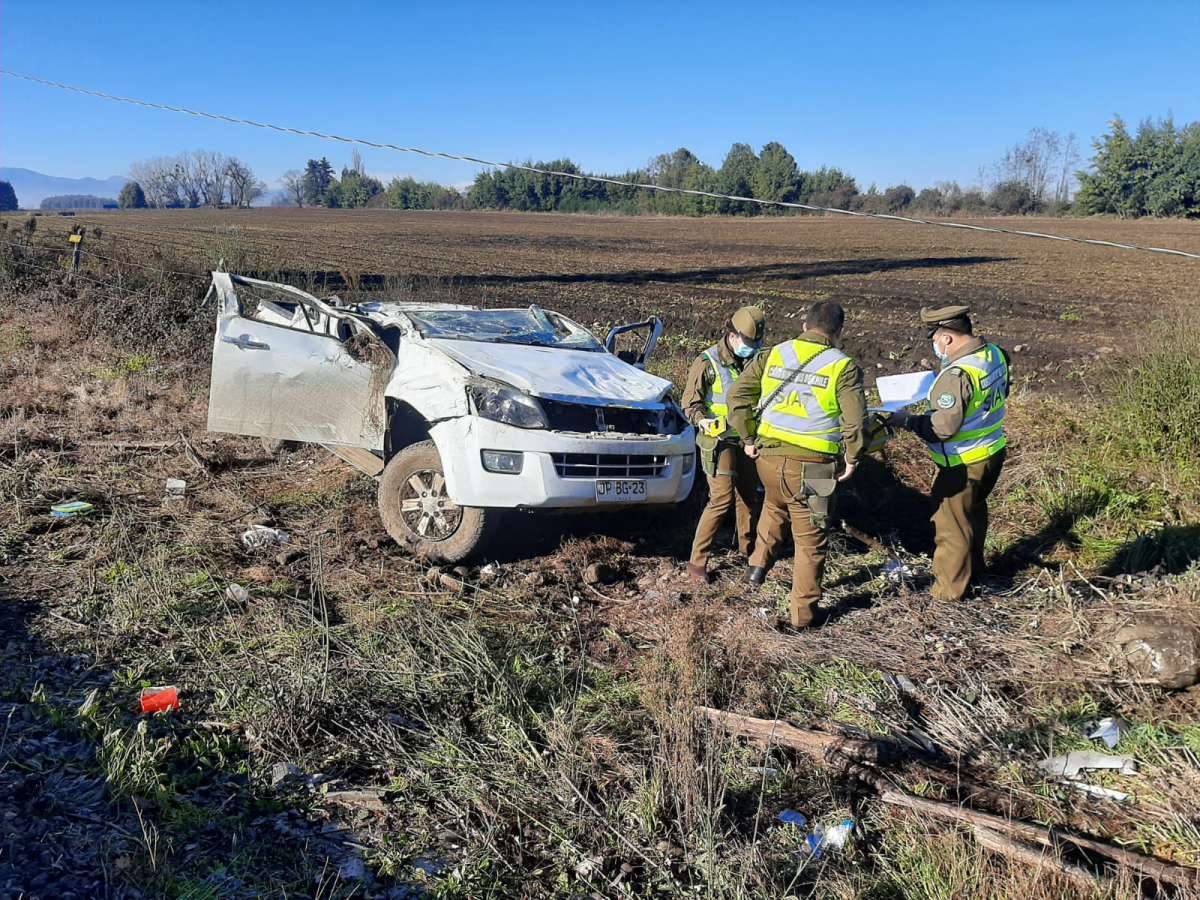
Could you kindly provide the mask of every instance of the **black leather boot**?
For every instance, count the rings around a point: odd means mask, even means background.
[[[765,566],[750,566],[747,573],[746,579],[748,583],[756,587],[761,587],[766,579],[767,570]]]

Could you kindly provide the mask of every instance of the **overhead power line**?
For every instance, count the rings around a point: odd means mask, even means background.
[[[0,68],[0,74],[64,91],[140,107],[184,114],[229,124],[248,126],[292,135],[467,163],[480,166],[513,169],[543,175],[638,189],[747,203],[767,207],[789,208],[869,219],[876,219],[931,226],[1043,239],[1121,249],[1166,254],[1200,260],[1200,254],[1181,250],[1007,228],[889,214],[864,212],[789,201],[771,200],[624,180],[603,176],[561,171],[517,163],[493,161],[472,156],[394,144],[281,125],[112,94],[53,81]]]

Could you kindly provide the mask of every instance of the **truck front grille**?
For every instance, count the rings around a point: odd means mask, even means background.
[[[563,478],[595,479],[600,478],[655,478],[664,476],[668,457],[660,455],[569,453],[551,453],[557,474]]]

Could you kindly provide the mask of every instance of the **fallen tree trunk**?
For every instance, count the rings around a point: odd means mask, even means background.
[[[780,720],[769,720],[735,714],[709,707],[697,707],[698,711],[714,724],[733,734],[744,737],[761,744],[776,744],[801,751],[820,761],[840,753],[863,762],[878,762],[883,754],[880,743],[849,738],[823,732],[801,729]]]
[[[976,826],[973,833],[977,841],[981,846],[1022,863],[1057,874],[1083,885],[1094,886],[1097,881],[1096,875],[1084,868],[1064,861],[1029,844],[1017,842],[987,828]]]
[[[1107,858],[1153,879],[1192,889],[1200,889],[1200,870],[1181,866],[1131,851],[1106,842],[1067,831],[978,811],[946,802],[922,798],[897,788],[867,763],[878,761],[884,744],[877,741],[864,741],[797,727],[782,721],[749,717],[701,706],[696,710],[715,725],[730,733],[766,745],[776,745],[799,751],[819,762],[832,763],[839,756],[846,764],[846,773],[875,788],[883,802],[946,820],[955,821],[1040,844],[1056,851],[1064,843]],[[1003,853],[1006,845],[994,840],[993,847]],[[1069,866],[1059,860],[1055,865]]]

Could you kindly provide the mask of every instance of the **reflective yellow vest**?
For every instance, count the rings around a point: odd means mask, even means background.
[[[702,356],[707,360],[713,370],[713,379],[706,398],[706,403],[709,414],[713,417],[728,415],[728,393],[737,379],[739,373],[731,367],[725,365],[721,360],[719,344],[715,344],[703,352]]]
[[[1004,423],[1009,386],[1009,373],[1002,351],[995,344],[988,344],[979,350],[948,365],[947,368],[957,368],[969,377],[973,390],[960,430],[951,439],[928,444],[931,456],[938,465],[942,467],[975,463],[993,456],[1007,445]],[[930,406],[935,408],[936,402],[931,389],[929,397]]]
[[[728,396],[741,371],[726,365],[721,361],[720,344],[718,343],[704,351],[702,355],[709,363],[713,372],[713,378],[706,397],[706,406],[710,417],[715,418],[720,417],[727,423],[722,435],[737,438],[737,432],[727,424],[728,408]]]
[[[757,433],[787,444],[834,456],[842,450],[841,411],[837,396],[838,379],[852,360],[838,349],[810,341],[795,339],[775,346],[770,352],[762,376]]]

